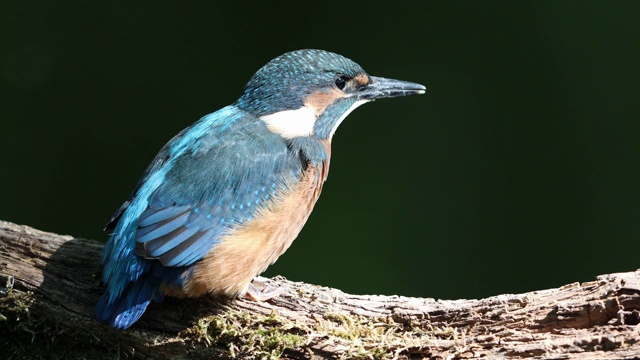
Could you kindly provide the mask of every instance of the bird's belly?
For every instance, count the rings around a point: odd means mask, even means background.
[[[214,247],[194,268],[190,275],[183,283],[183,291],[186,296],[199,296],[209,293],[215,296],[237,297],[245,294],[252,279],[264,271],[270,265],[275,262],[280,255],[285,252],[299,233],[307,220],[320,193],[326,174],[324,164],[319,167],[309,167],[298,184],[276,196],[270,204],[259,210],[253,219],[235,229],[221,238],[221,242]]]

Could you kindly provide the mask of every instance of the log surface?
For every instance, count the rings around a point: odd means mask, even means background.
[[[268,358],[303,359],[315,358],[408,359],[432,358],[437,359],[495,358],[532,359],[631,359],[640,357],[640,271],[602,275],[592,282],[568,284],[562,287],[520,294],[506,294],[478,300],[441,300],[395,296],[350,295],[336,289],[288,281],[282,278],[259,279],[263,286],[287,288],[283,294],[267,302],[259,303],[242,299],[224,302],[208,298],[183,300],[169,299],[160,304],[151,304],[146,314],[131,328],[125,331],[114,330],[93,320],[92,309],[103,290],[100,281],[100,257],[103,246],[100,242],[49,233],[0,220],[0,353],[4,359],[60,358],[69,359],[96,359],[127,358],[163,359]]]

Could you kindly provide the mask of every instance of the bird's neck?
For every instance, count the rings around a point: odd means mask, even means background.
[[[324,108],[314,123],[313,133],[317,138],[326,139],[330,142],[334,135],[338,127],[342,122],[354,109],[367,102],[367,100],[357,100],[352,97],[350,98],[340,98]]]
[[[319,139],[312,137],[304,137],[296,137],[291,139],[287,139],[287,143],[291,153],[301,157],[303,161],[312,166],[318,166],[325,163],[328,167],[331,153],[331,139]]]

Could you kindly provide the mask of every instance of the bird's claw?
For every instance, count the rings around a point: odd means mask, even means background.
[[[250,300],[258,302],[262,302],[267,301],[280,295],[286,291],[287,287],[283,285],[278,286],[274,288],[268,286],[261,290],[259,289],[253,284],[250,284],[247,292],[244,297]]]

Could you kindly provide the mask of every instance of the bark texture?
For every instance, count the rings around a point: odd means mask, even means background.
[[[569,284],[559,288],[520,294],[506,294],[479,300],[457,300],[451,301],[395,296],[370,296],[346,294],[339,290],[302,283],[291,282],[281,278],[261,279],[265,286],[285,286],[287,291],[264,304],[243,300],[221,302],[208,298],[189,300],[166,299],[162,304],[152,304],[143,318],[129,330],[118,331],[97,323],[92,316],[93,307],[102,292],[99,259],[103,245],[96,241],[43,232],[29,227],[0,221],[0,354],[3,359],[55,358],[74,359],[144,358],[151,359],[281,358],[290,359],[324,358],[398,359],[464,359],[468,358],[561,359],[631,359],[640,357],[640,271],[602,275],[592,282]]]

